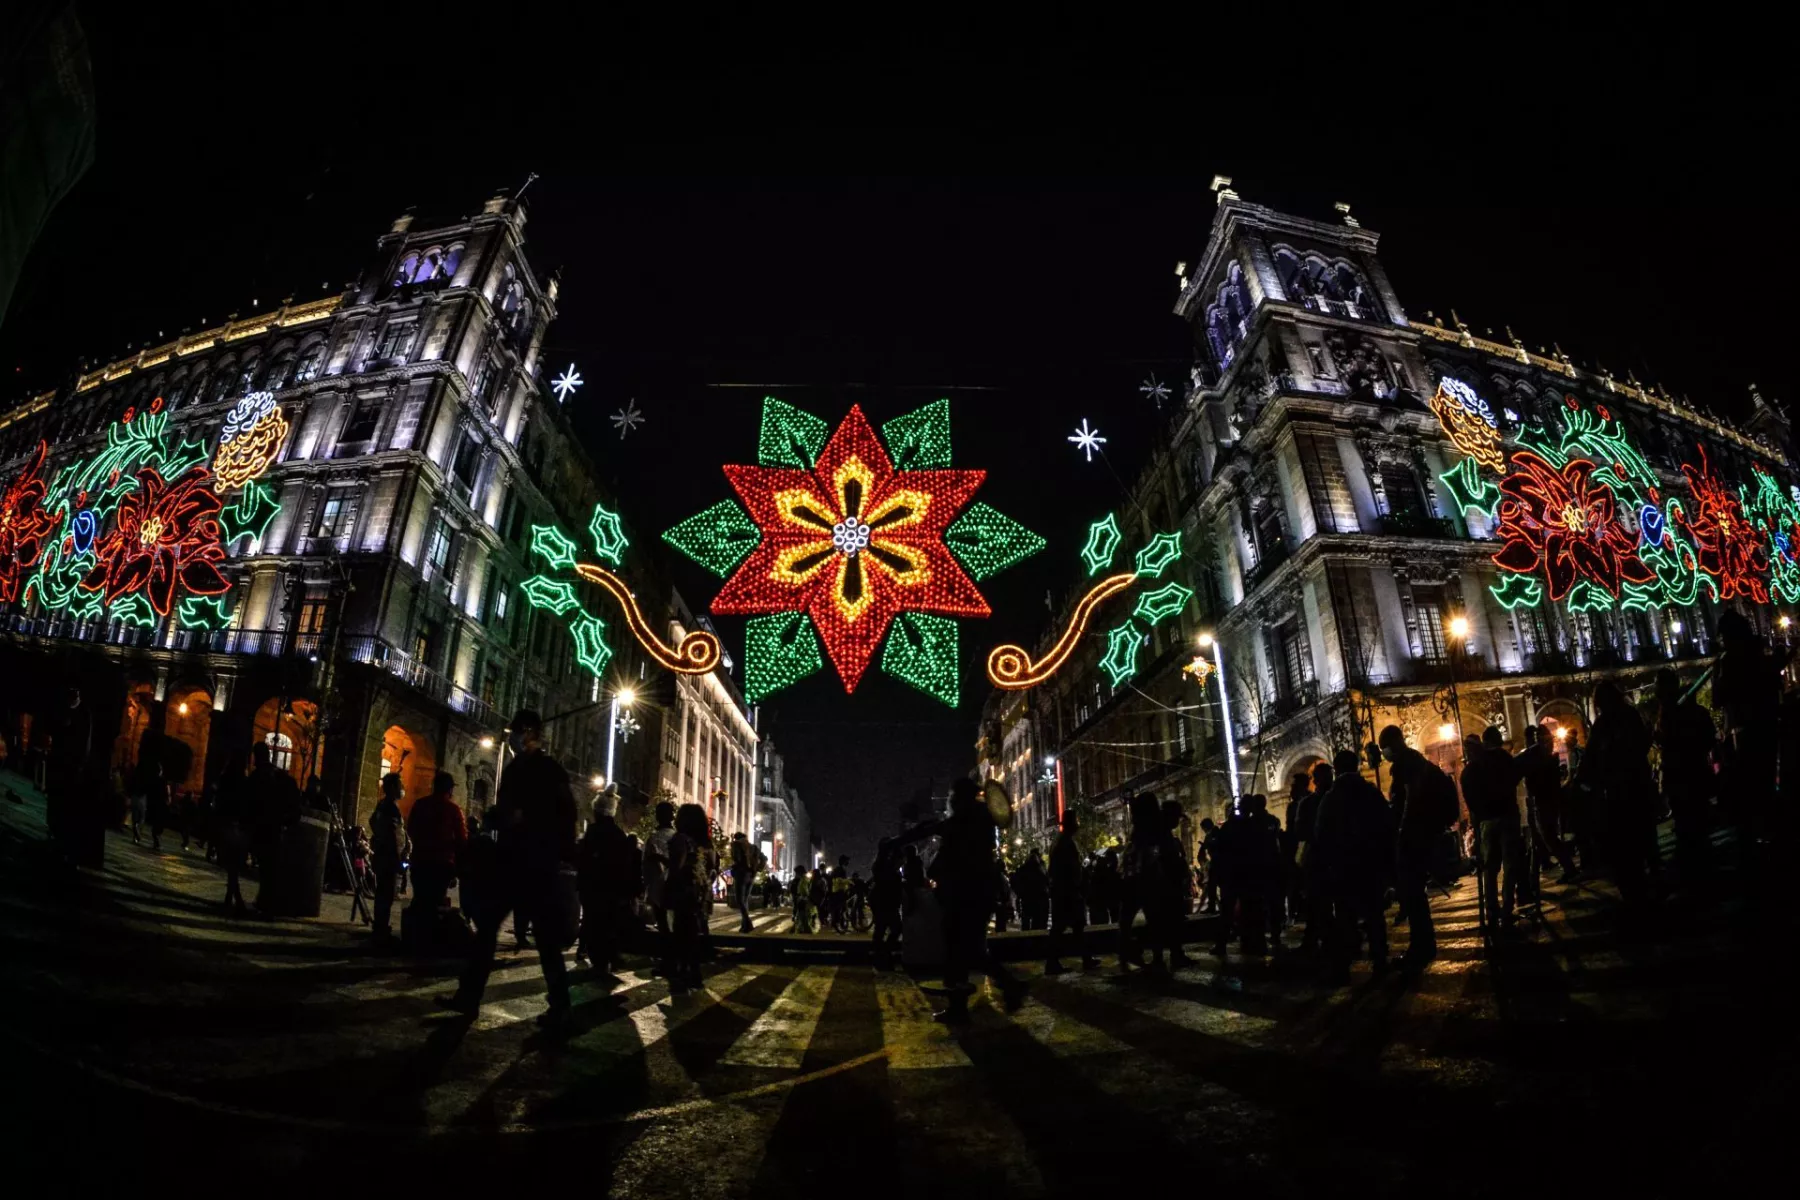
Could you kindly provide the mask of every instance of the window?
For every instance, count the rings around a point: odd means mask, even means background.
[[[346,423],[339,441],[339,452],[358,453],[366,452],[375,435],[381,411],[381,401],[379,397],[362,397]]]
[[[452,462],[452,470],[455,478],[463,485],[465,498],[474,486],[479,466],[482,443],[471,435],[465,432],[460,442]]]
[[[442,576],[448,565],[452,541],[452,531],[448,523],[440,519],[434,526],[427,556],[427,578]]]
[[[402,357],[407,353],[411,346],[416,325],[414,320],[390,322],[383,330],[377,345],[376,358],[384,360]]]
[[[419,262],[419,256],[415,251],[406,255],[399,265],[392,282],[397,287],[410,282],[417,271]]]
[[[353,529],[359,502],[358,490],[352,487],[331,488],[319,510],[314,531],[315,536],[335,538],[341,535],[348,535]]]
[[[1415,587],[1413,591],[1421,657],[1430,662],[1442,662],[1446,659],[1445,602],[1441,587]]]
[[[1271,628],[1269,638],[1278,699],[1284,701],[1297,700],[1302,697],[1307,683],[1313,678],[1309,644],[1300,626],[1298,616],[1292,616]]]
[[[436,634],[435,627],[429,622],[422,622],[415,630],[411,652],[415,665],[422,667],[428,665]]]
[[[1417,476],[1410,466],[1391,462],[1381,464],[1380,471],[1388,515],[1399,519],[1400,523],[1415,523],[1427,517]]]
[[[451,245],[445,253],[439,277],[449,279],[453,278],[459,266],[465,248],[461,244]]]
[[[1265,502],[1255,513],[1254,520],[1259,562],[1280,556],[1285,547],[1280,511],[1274,502]]]
[[[307,596],[303,602],[295,629],[296,634],[307,635],[319,635],[324,631],[327,600],[324,596]]]
[[[324,354],[325,344],[321,341],[316,341],[301,352],[296,361],[292,382],[297,383],[304,383],[317,377]]]
[[[493,610],[494,621],[503,623],[506,619],[508,607],[508,592],[503,584],[496,583]]]
[[[471,384],[472,395],[478,401],[485,401],[490,387],[497,372],[497,362],[491,354],[483,354],[479,360]]]
[[[264,736],[264,743],[269,747],[271,765],[278,770],[285,771],[291,770],[292,756],[292,738],[288,735],[271,731]]]

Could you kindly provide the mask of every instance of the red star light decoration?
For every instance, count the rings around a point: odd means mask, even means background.
[[[725,472],[763,538],[727,581],[712,604],[714,613],[743,615],[803,611],[810,616],[848,693],[854,690],[896,614],[909,611],[956,616],[987,616],[991,609],[943,540],[946,529],[983,481],[986,472],[973,470],[898,471],[859,406],[853,406],[821,451],[812,470],[751,466],[725,466]]]

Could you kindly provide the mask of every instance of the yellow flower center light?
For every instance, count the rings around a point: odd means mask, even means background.
[[[160,517],[152,516],[142,521],[139,534],[140,543],[145,546],[152,546],[160,540],[164,528],[164,524]]]
[[[1564,506],[1561,515],[1562,524],[1572,532],[1582,533],[1587,531],[1587,523],[1585,511],[1577,504],[1571,503]]]

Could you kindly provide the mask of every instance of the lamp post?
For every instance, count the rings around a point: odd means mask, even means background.
[[[1457,689],[1456,660],[1461,651],[1459,647],[1465,645],[1469,630],[1469,623],[1465,616],[1458,615],[1451,618],[1447,624],[1447,630],[1451,641],[1450,652],[1448,656],[1450,705],[1452,710],[1456,733],[1459,757],[1462,752],[1463,731],[1460,713],[1460,706]]]
[[[1236,751],[1232,729],[1225,670],[1223,663],[1223,648],[1210,633],[1201,633],[1198,638],[1198,643],[1202,650],[1210,646],[1215,648],[1215,670],[1219,680],[1221,707],[1222,727],[1227,757],[1227,773],[1234,806],[1240,797]]]
[[[608,785],[615,783],[615,744],[618,737],[621,706],[628,711],[636,698],[633,689],[626,688],[614,692],[611,703],[608,730],[606,769],[605,778]]]

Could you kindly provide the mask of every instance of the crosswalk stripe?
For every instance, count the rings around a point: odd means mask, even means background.
[[[1029,994],[1020,1008],[1007,1015],[1013,1024],[1024,1030],[1054,1055],[1064,1058],[1127,1052],[1129,1047],[1106,1033],[1050,1006]]]
[[[817,1025],[837,971],[836,966],[814,967],[803,969],[775,1001],[734,1043],[720,1061],[724,1065],[799,1070]]]
[[[970,1066],[972,1061],[955,1041],[951,1029],[932,1020],[932,1006],[916,984],[904,976],[881,971],[876,977],[876,991],[880,1007],[884,1042],[889,1050],[890,1070],[932,1069]]]
[[[1114,977],[1074,973],[1059,978],[1064,985],[1209,1036],[1222,1037],[1247,1045],[1261,1045],[1279,1024],[1273,1019],[1249,1015],[1232,1009],[1215,1006],[1196,999],[1154,993],[1138,986],[1137,981],[1123,982]]]

